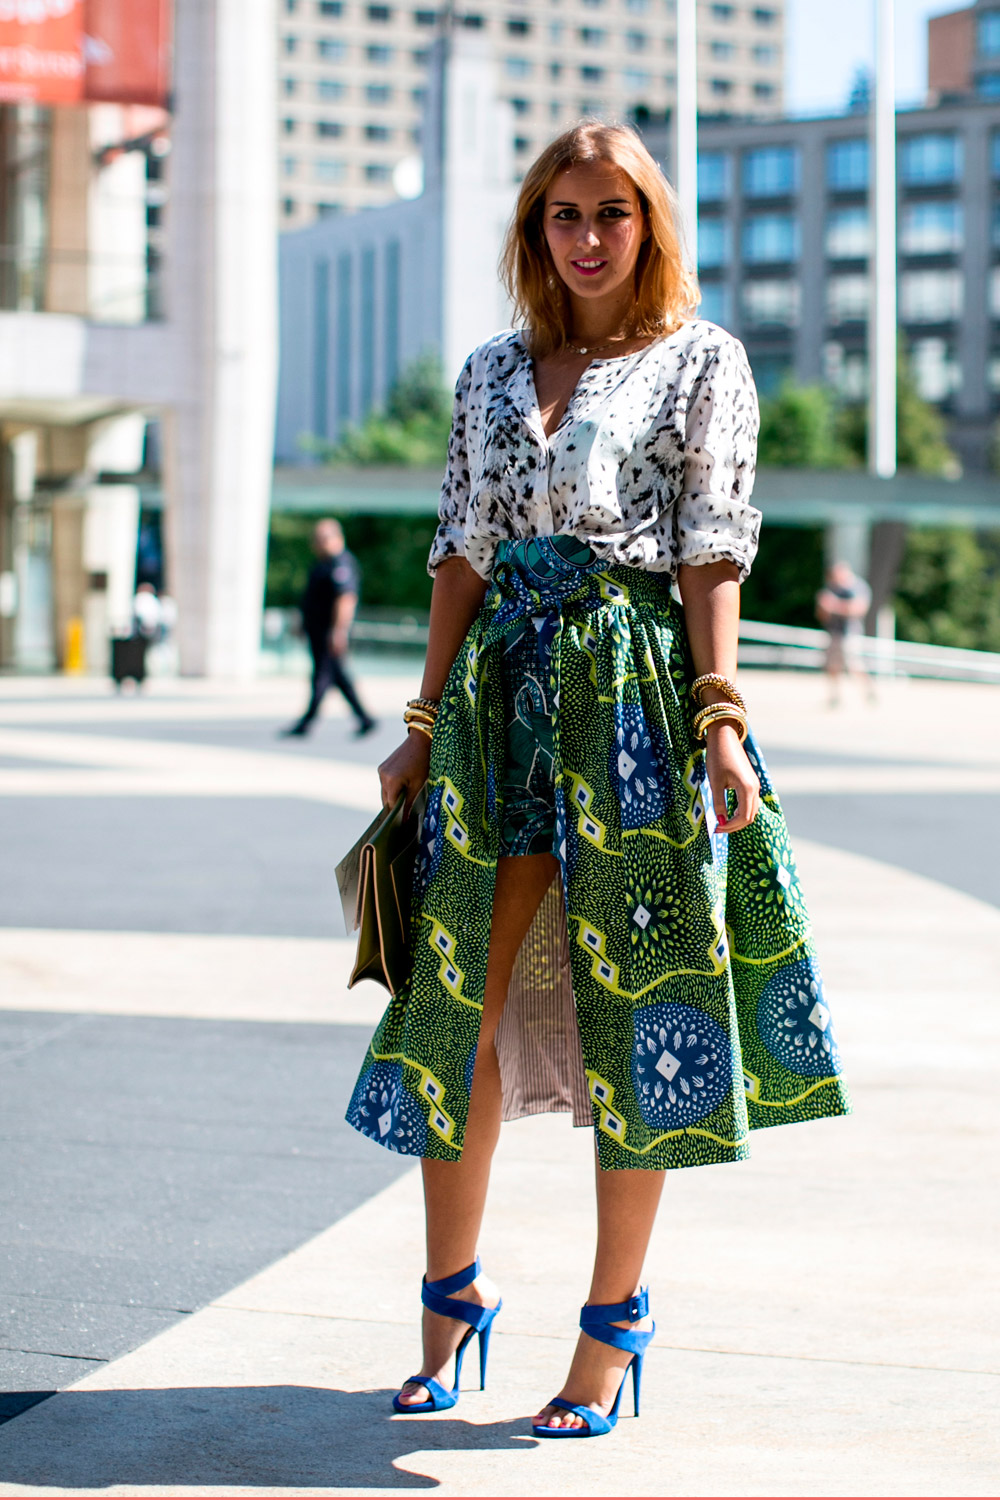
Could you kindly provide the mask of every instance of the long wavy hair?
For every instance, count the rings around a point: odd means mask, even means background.
[[[555,270],[543,228],[545,200],[550,184],[559,173],[579,163],[599,161],[614,165],[633,182],[649,233],[641,245],[635,269],[635,309],[629,332],[636,338],[669,334],[695,313],[700,297],[696,277],[684,264],[677,195],[635,131],[627,125],[583,120],[552,141],[535,160],[524,177],[501,255],[500,272],[518,318],[523,322],[528,348],[535,358],[557,352],[567,345],[572,315],[568,288]]]

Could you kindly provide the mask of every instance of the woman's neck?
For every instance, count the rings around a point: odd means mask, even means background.
[[[571,325],[568,336],[575,341],[596,344],[628,337],[632,330],[631,326],[635,307],[635,300],[633,290],[629,287],[625,293],[612,298],[590,299],[571,297]]]

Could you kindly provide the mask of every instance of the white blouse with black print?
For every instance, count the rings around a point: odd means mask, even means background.
[[[755,387],[743,345],[723,328],[696,318],[632,355],[594,361],[584,370],[555,432],[545,437],[529,355],[517,331],[500,333],[470,354],[457,383],[448,459],[439,508],[440,521],[428,563],[431,573],[446,558],[462,554],[482,577],[489,578],[498,541],[564,533],[586,542],[602,560],[676,575],[679,565],[731,561],[745,578],[756,553],[761,515],[749,502],[754,478],[759,419]]]

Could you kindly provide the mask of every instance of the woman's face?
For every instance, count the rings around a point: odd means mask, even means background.
[[[649,232],[640,208],[638,193],[631,179],[613,164],[599,161],[576,164],[558,174],[551,183],[545,197],[543,225],[554,268],[573,296],[592,300],[632,291],[634,271],[643,240]]]

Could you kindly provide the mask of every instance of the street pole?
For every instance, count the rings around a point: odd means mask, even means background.
[[[896,155],[894,49],[894,0],[874,0],[876,11],[876,63],[871,118],[871,137],[873,229],[872,305],[869,320],[869,411],[868,472],[887,479],[896,472],[897,423],[896,402],[897,326],[896,255]]]
[[[683,229],[686,236],[691,269],[697,268],[697,96],[698,92],[696,0],[676,0],[676,83],[674,185],[678,196]]]

